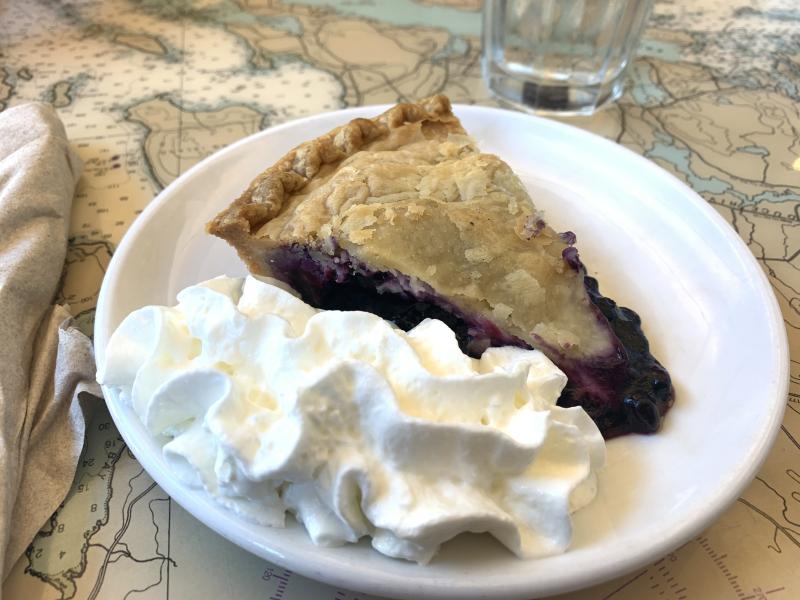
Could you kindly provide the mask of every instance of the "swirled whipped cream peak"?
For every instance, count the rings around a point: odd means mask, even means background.
[[[591,501],[596,492],[596,473],[605,461],[605,446],[600,432],[581,407],[559,408],[555,403],[567,379],[541,352],[512,347],[490,348],[477,360],[461,353],[453,332],[440,321],[426,320],[407,333],[369,312],[316,311],[281,284],[250,278],[217,278],[182,290],[176,307],[148,306],[130,314],[111,337],[97,379],[131,404],[151,433],[162,441],[165,459],[183,484],[203,489],[228,508],[258,523],[283,527],[287,512],[294,514],[316,544],[332,547],[369,536],[375,549],[389,556],[427,563],[443,543],[462,532],[488,532],[519,557],[537,557],[565,551],[571,539],[570,513]]]

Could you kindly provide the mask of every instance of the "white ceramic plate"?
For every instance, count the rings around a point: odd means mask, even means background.
[[[455,111],[485,151],[497,153],[513,166],[555,229],[576,231],[582,259],[601,283],[601,291],[640,313],[655,355],[669,368],[678,397],[660,433],[653,436],[629,436],[611,441],[597,499],[574,517],[574,542],[564,555],[530,561],[519,561],[488,536],[466,535],[451,541],[428,567],[382,557],[366,544],[335,548],[316,548],[296,523],[284,530],[256,526],[233,515],[203,495],[183,487],[170,473],[159,449],[130,407],[107,395],[109,409],[125,441],[147,471],[179,504],[208,526],[245,549],[296,572],[339,586],[379,595],[419,599],[530,598],[589,586],[645,565],[682,544],[711,523],[731,503],[753,477],[768,452],[781,421],[788,383],[788,352],[783,321],[767,279],[737,234],[695,193],[649,161],[609,141],[563,124],[502,110],[460,106]],[[221,274],[244,275],[242,264],[225,243],[204,233],[204,223],[236,197],[259,172],[294,146],[358,116],[374,116],[384,107],[367,107],[320,115],[276,127],[236,143],[197,165],[167,188],[133,224],[113,257],[101,290],[95,321],[95,349],[100,362],[110,333],[130,311],[147,304],[172,304],[181,288]]]

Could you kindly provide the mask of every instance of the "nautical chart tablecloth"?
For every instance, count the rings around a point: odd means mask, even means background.
[[[394,102],[444,92],[456,102],[490,103],[479,73],[480,0],[315,0],[275,1],[38,0],[0,2],[0,109],[32,99],[54,104],[86,165],[75,203],[63,296],[90,334],[98,288],[114,248],[137,215],[164,186],[205,156],[242,137],[288,119],[350,105]],[[631,74],[630,90],[618,104],[577,124],[615,140],[649,158],[694,188],[735,227],[767,272],[783,311],[793,352],[792,381],[784,425],[767,463],[739,500],[707,531],[655,564],[600,587],[565,596],[570,599],[800,598],[800,255],[800,9],[794,0],[663,0],[658,2]],[[7,599],[132,598],[140,599],[368,599],[365,595],[317,584],[249,555],[203,527],[164,494],[127,451],[106,411],[94,418],[71,494],[15,567],[3,590]]]

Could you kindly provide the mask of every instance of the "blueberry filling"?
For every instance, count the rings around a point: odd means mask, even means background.
[[[581,405],[587,410],[607,439],[630,432],[641,433],[653,433],[659,429],[663,417],[674,402],[674,392],[668,372],[649,351],[649,344],[642,329],[640,317],[629,308],[619,306],[611,299],[600,294],[597,280],[587,276],[584,281],[589,298],[605,319],[618,340],[625,359],[604,372],[595,373],[594,383],[610,391],[616,401],[615,410],[609,410],[610,404],[602,405],[595,401],[600,396],[579,386],[581,378],[572,376],[570,371],[591,368],[591,359],[575,366],[560,364],[558,359],[551,357],[570,379],[559,400],[559,404],[565,406]]]
[[[375,270],[338,248],[334,256],[295,243],[270,253],[269,262],[274,275],[289,284],[312,306],[330,310],[361,310],[376,314],[407,331],[427,318],[440,319],[454,331],[462,351],[478,358],[487,347],[509,345],[530,348],[528,343],[503,331],[483,316],[463,311],[436,293],[430,286],[397,272]],[[581,405],[594,420],[606,439],[631,432],[652,433],[660,427],[661,419],[673,402],[674,394],[668,373],[649,352],[649,345],[641,328],[639,316],[599,293],[597,280],[585,276],[585,288],[597,311],[598,319],[606,320],[618,341],[606,355],[575,358],[565,357],[543,343],[535,344],[567,374],[569,381],[558,401],[561,406]],[[564,250],[565,260],[575,270],[585,270],[575,249],[571,247]]]
[[[408,331],[426,318],[440,319],[454,331],[462,351],[473,357],[479,357],[487,347],[509,345],[530,348],[523,340],[504,332],[491,321],[479,315],[466,313],[440,296],[428,285],[397,272],[375,270],[351,256],[344,250],[338,249],[335,257],[296,243],[271,253],[269,263],[275,276],[291,285],[309,305],[328,310],[360,310],[376,314]]]

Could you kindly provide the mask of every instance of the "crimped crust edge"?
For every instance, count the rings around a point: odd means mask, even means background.
[[[242,252],[241,242],[266,223],[279,214],[286,199],[304,187],[319,171],[323,165],[337,162],[354,154],[369,144],[388,136],[392,130],[410,123],[429,121],[454,124],[459,127],[458,119],[453,115],[450,100],[444,95],[438,94],[414,103],[401,103],[371,119],[357,118],[319,137],[297,146],[256,177],[242,194],[206,225],[206,231],[227,241]]]

